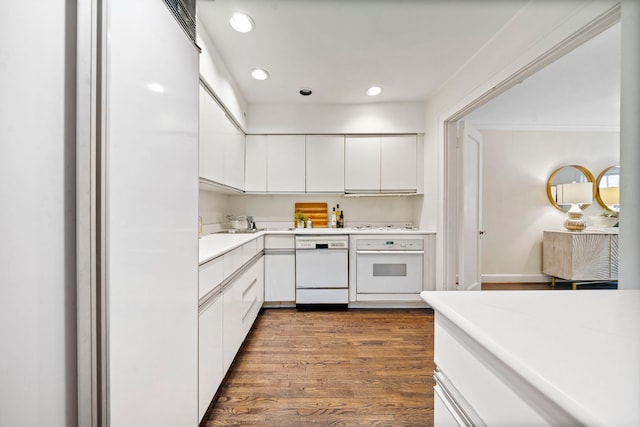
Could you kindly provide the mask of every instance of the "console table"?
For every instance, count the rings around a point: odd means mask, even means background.
[[[551,276],[554,287],[556,278],[572,281],[572,288],[575,290],[579,281],[618,281],[618,228],[600,230],[585,230],[581,232],[557,231],[544,231],[543,238],[543,273]]]

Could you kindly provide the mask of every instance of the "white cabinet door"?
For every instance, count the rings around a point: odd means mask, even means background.
[[[199,100],[199,176],[208,180],[219,183],[223,183],[224,179],[224,140],[222,130],[224,126],[224,115],[219,106],[208,92],[200,85]]]
[[[232,362],[243,341],[242,329],[242,294],[243,282],[245,278],[242,275],[224,288],[223,295],[223,360],[224,372],[226,373]]]
[[[364,136],[347,136],[345,139],[345,191],[358,192],[375,192],[380,191],[380,137]]]
[[[380,138],[380,156],[381,160],[380,169],[380,183],[382,191],[410,191],[415,192],[417,185],[417,143],[415,135],[402,135],[400,136],[384,136]]]
[[[104,232],[99,235],[105,245],[103,271],[108,278],[108,303],[104,308],[109,345],[102,349],[110,368],[104,373],[108,391],[108,406],[102,414],[109,419],[109,425],[121,427],[147,426],[166,427],[197,425],[198,379],[198,243],[196,222],[198,214],[198,53],[163,2],[151,1],[132,2],[109,1],[109,17],[102,31],[109,35],[109,52],[102,64],[107,82],[102,103],[110,118],[104,124],[109,157],[105,165],[104,196],[110,201],[104,207]],[[5,362],[3,346],[1,425],[14,424],[5,417]],[[44,341],[64,339],[66,344],[70,336],[42,336],[43,351],[50,348]],[[28,356],[41,358],[43,372],[50,363],[44,359],[56,356],[44,352]],[[161,83],[165,93],[160,94],[147,89],[150,82]],[[53,419],[49,424],[60,425],[50,413],[59,411],[47,408],[41,419]],[[42,383],[42,397],[50,385]],[[35,409],[44,407],[40,402],[33,402]],[[73,352],[64,352],[69,362]],[[3,42],[5,20],[3,14]]]
[[[241,318],[242,326],[242,336],[244,340],[251,328],[260,310],[263,299],[263,276],[264,266],[263,257],[247,270],[247,278],[244,283],[244,288],[242,292],[242,314]]]
[[[268,144],[266,135],[247,135],[246,140],[245,171],[245,192],[267,192],[267,154]]]
[[[259,311],[262,299],[262,286],[261,282],[263,265],[261,259],[246,270],[223,290],[224,315],[223,324],[223,363],[225,374],[231,364]]]
[[[268,140],[267,185],[268,192],[305,192],[305,139],[304,135],[269,135]]]
[[[290,302],[295,301],[295,254],[293,253],[270,253],[265,256],[265,302]]]
[[[224,172],[224,184],[237,189],[244,190],[245,148],[245,136],[229,119],[225,117],[226,121],[225,131]]]
[[[344,184],[344,136],[334,136],[308,135],[306,138],[306,192],[343,192],[345,187]]]
[[[210,94],[201,86],[200,90],[199,131],[199,159],[200,177],[217,183],[226,185],[240,190],[244,189],[245,141],[244,133],[236,127]]]
[[[199,344],[198,348],[199,356],[198,369],[199,387],[199,399],[198,410],[199,420],[201,420],[205,413],[224,377],[223,364],[222,342],[223,338],[222,334],[223,322],[223,302],[222,295],[218,295],[201,308],[199,316]]]

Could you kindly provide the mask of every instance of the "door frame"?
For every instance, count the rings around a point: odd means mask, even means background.
[[[619,3],[577,31],[493,87],[447,118],[443,120],[444,150],[443,181],[443,211],[442,225],[443,235],[442,239],[443,249],[443,284],[440,290],[457,290],[457,269],[459,253],[458,218],[458,202],[462,188],[458,184],[460,180],[460,174],[457,163],[457,155],[458,121],[511,88],[607,29],[621,21],[621,8]]]

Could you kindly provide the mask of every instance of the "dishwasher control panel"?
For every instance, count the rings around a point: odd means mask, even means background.
[[[348,249],[348,236],[300,236],[296,236],[296,249]]]

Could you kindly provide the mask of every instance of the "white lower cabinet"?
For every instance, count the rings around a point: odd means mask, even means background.
[[[535,399],[536,392],[499,360],[443,315],[436,310],[435,322],[434,360],[437,368],[434,377],[436,381],[435,393],[442,400],[435,407],[435,426],[446,425],[502,426],[515,425],[539,426],[552,425],[574,425],[575,420],[565,419],[552,402],[546,402],[542,399]],[[451,419],[457,420],[457,424],[451,424]],[[439,424],[438,420],[447,420]]]
[[[198,409],[199,419],[202,419],[211,401],[224,377],[222,348],[223,322],[223,302],[222,295],[219,294],[211,298],[200,307],[199,316],[199,349],[198,353],[199,359],[199,388]]]
[[[223,291],[224,316],[223,325],[223,350],[224,370],[227,371],[258,314],[263,299],[262,294],[263,287],[261,283],[263,275],[263,263],[260,259],[233,281],[226,285]]]
[[[264,298],[265,302],[284,302],[294,304],[295,300],[295,242],[293,236],[282,236],[274,235],[265,237]]]
[[[259,256],[262,252],[263,241],[260,237],[215,259],[223,261],[225,279],[218,288],[211,291],[200,301],[199,320],[199,383],[198,412],[201,420],[229,368],[261,309],[264,298],[264,257]],[[201,266],[201,280],[208,277],[209,270],[220,265],[210,262]]]

